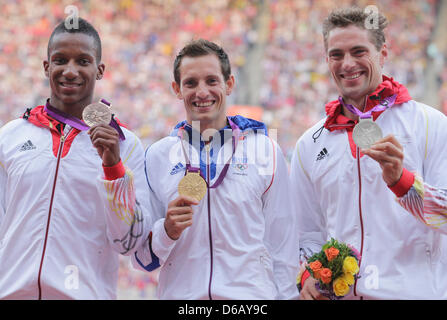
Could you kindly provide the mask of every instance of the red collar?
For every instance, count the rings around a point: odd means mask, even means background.
[[[35,125],[41,127],[46,127],[50,129],[50,130],[54,130],[59,131],[56,126],[61,123],[60,122],[52,118],[45,112],[44,107],[43,105],[40,105],[26,112],[23,117]]]
[[[376,106],[381,99],[388,97],[394,94],[398,94],[394,105],[399,105],[412,99],[408,92],[407,88],[393,79],[383,76],[383,81],[372,94],[368,95],[365,112]],[[335,99],[335,101],[330,102],[325,106],[327,117],[324,127],[330,131],[352,128],[355,122],[342,114],[342,107],[339,101]],[[374,122],[383,111],[372,112]]]

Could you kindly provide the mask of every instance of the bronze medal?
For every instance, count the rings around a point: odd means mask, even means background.
[[[207,191],[207,185],[204,179],[200,176],[199,172],[192,172],[188,171],[186,175],[181,179],[178,185],[178,194],[191,197],[197,200],[197,201],[201,201],[205,195]]]
[[[111,112],[109,107],[103,103],[97,102],[98,103],[93,103],[85,107],[82,114],[83,119],[86,124],[90,127],[100,124],[109,124],[112,117]]]

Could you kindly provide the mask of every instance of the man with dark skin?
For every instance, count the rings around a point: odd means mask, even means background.
[[[144,231],[150,228],[151,218],[143,215],[141,207],[148,207],[147,186],[144,180],[143,153],[141,142],[134,134],[122,126],[112,117],[110,125],[102,124],[89,128],[82,120],[83,109],[93,102],[95,82],[103,78],[106,66],[101,61],[101,43],[97,31],[84,19],[79,19],[79,29],[67,29],[63,21],[54,29],[48,44],[48,59],[43,62],[44,72],[50,83],[50,97],[45,104],[27,110],[22,118],[9,122],[0,131],[0,252],[0,299],[115,299],[118,275],[118,253],[127,255],[132,254],[147,236]],[[121,193],[119,199],[110,198],[110,194],[120,189],[119,182],[124,180],[136,188],[135,194]],[[127,205],[117,206],[118,199]]]

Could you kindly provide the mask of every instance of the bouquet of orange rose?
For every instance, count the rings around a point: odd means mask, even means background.
[[[351,246],[339,242],[333,238],[325,244],[320,252],[315,254],[308,259],[306,268],[310,273],[312,277],[318,280],[317,287],[323,295],[332,300],[340,299],[349,293],[351,287],[359,276],[359,265],[361,257],[357,250]]]

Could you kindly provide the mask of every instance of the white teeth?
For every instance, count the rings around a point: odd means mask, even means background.
[[[81,84],[71,83],[61,83],[62,86],[67,87],[79,87],[80,85]]]
[[[361,73],[357,73],[353,75],[348,76],[346,75],[345,74],[344,78],[349,80],[358,79],[356,78],[360,77]]]
[[[197,102],[194,104],[198,107],[207,107],[212,105],[214,103],[211,101],[209,102]]]

